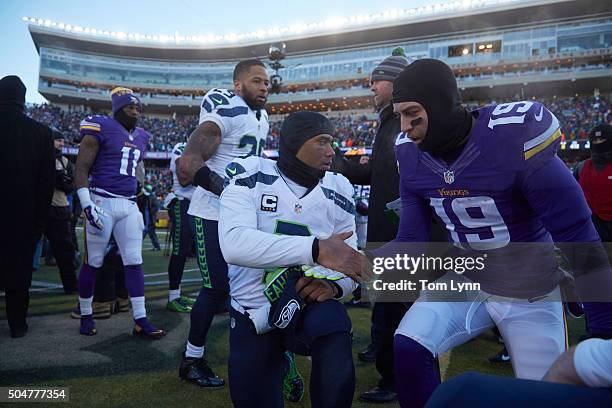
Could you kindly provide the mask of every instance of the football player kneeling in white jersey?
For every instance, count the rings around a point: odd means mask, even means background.
[[[231,303],[229,376],[232,402],[237,407],[282,407],[283,353],[287,350],[312,357],[310,392],[312,407],[351,407],[355,384],[354,368],[351,351],[351,323],[343,305],[337,301],[354,290],[356,284],[348,275],[358,279],[363,256],[356,251],[353,188],[344,176],[328,171],[334,155],[332,145],[334,129],[327,117],[314,112],[301,111],[288,116],[281,127],[278,162],[254,156],[234,160],[226,168],[229,184],[221,195],[219,235],[222,252],[229,265]]]

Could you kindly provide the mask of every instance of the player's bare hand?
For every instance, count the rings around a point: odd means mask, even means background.
[[[326,239],[319,241],[319,255],[316,262],[321,265],[328,268],[342,273],[351,278],[357,282],[361,282],[362,278],[361,273],[362,265],[365,260],[364,256],[344,242],[347,239],[352,235],[351,231],[334,235]]]
[[[309,277],[301,277],[296,283],[296,291],[299,295],[306,303],[321,302],[334,298],[336,294],[336,290],[332,283],[322,279],[317,279]]]

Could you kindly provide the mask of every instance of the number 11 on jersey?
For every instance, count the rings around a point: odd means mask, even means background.
[[[135,177],[136,175],[136,167],[141,154],[140,150],[126,146],[121,149],[122,153],[122,156],[120,170],[120,174]],[[133,152],[132,158],[130,162],[130,153]]]

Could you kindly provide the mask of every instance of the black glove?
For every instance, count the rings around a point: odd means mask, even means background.
[[[275,327],[279,329],[285,329],[295,322],[305,304],[297,292],[295,288],[297,280],[304,275],[301,266],[288,268],[275,279],[277,285],[282,285],[282,280],[285,280],[283,292],[277,299],[271,302],[271,307],[268,319],[268,323],[271,327]]]
[[[201,187],[213,193],[213,194],[220,195],[223,190],[224,186],[224,178],[223,178],[213,171],[211,171],[205,164],[197,171],[194,177],[193,184]]]

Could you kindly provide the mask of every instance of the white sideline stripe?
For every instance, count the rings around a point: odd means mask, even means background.
[[[165,284],[165,285],[169,284],[167,280],[161,280],[159,281],[153,281],[145,282],[145,286],[149,286]],[[201,282],[203,278],[190,278],[186,279],[182,279],[181,283],[186,283]]]
[[[150,250],[154,248],[151,244],[150,244],[142,246],[144,247],[141,248],[146,251],[146,250]],[[163,242],[159,242],[160,246],[160,248],[166,248],[166,247],[170,248],[171,246],[172,245],[167,245]]]
[[[163,273],[145,274],[144,276],[145,278],[148,277],[163,276],[168,275],[168,272],[161,272]],[[192,268],[194,269],[184,269],[183,273],[184,272],[190,272],[197,271],[200,269],[196,268]]]
[[[53,289],[58,288],[63,288],[63,286],[61,284],[49,282],[32,280],[32,286],[36,286],[45,288],[49,288]]]
[[[156,230],[156,234],[161,235],[166,235],[170,233],[164,229],[165,230],[157,229]],[[79,226],[76,226],[75,229],[79,231],[83,231],[83,227]]]
[[[44,283],[45,287],[34,288],[30,288],[30,293],[40,292],[44,292],[63,291],[62,285],[45,282],[38,282],[43,285]],[[156,281],[145,281],[145,286],[167,285],[169,281],[165,280],[160,280]],[[182,279],[181,283],[190,283],[201,282],[202,278],[189,278],[185,279]],[[0,290],[0,298],[5,297],[5,292]],[[152,275],[144,275],[147,276],[154,276],[159,274],[154,274]]]

